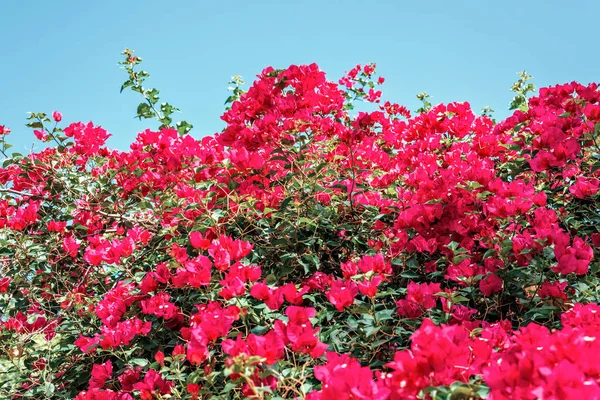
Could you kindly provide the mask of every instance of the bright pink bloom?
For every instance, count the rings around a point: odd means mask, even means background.
[[[163,352],[161,351],[157,351],[159,352],[156,352],[154,357],[155,361],[161,365],[162,366],[164,366],[164,360],[165,356]]]
[[[413,282],[410,282],[407,289],[407,294],[406,299],[410,301],[414,302],[424,309],[430,309],[435,307],[437,298],[438,298],[438,293],[442,292],[440,284],[436,283],[427,283],[417,284]]]
[[[405,317],[411,319],[415,319],[419,317],[423,314],[423,311],[417,302],[404,299],[401,299],[396,302],[397,311],[400,316]]]
[[[360,293],[368,297],[373,298],[377,293],[377,288],[380,283],[383,282],[383,277],[380,275],[374,275],[370,280],[365,278],[364,280],[358,283],[358,289]]]
[[[586,243],[581,237],[575,237],[571,246],[566,246],[561,243],[556,243],[554,250],[555,256],[559,264],[552,268],[555,272],[559,272],[565,275],[572,273],[579,275],[587,273],[589,265],[594,255],[593,251],[590,245]]]
[[[268,308],[272,310],[276,310],[280,308],[284,301],[283,293],[279,288],[275,289],[271,288],[265,284],[260,282],[253,285],[250,291],[250,295],[255,298],[264,301]]]
[[[548,298],[552,298],[561,300],[566,301],[568,300],[568,296],[564,292],[567,286],[568,282],[555,282],[551,283],[547,281],[543,282],[537,294],[542,299]]]
[[[353,304],[355,298],[358,293],[358,289],[357,285],[353,281],[347,280],[336,280],[332,282],[330,290],[327,293],[327,299],[335,306],[338,311],[343,311],[344,308],[349,306]]]
[[[490,274],[479,282],[479,287],[481,292],[484,296],[489,297],[499,292],[502,288],[503,281],[497,274]]]
[[[142,382],[139,382],[133,385],[133,388],[140,391],[140,398],[143,400],[151,400],[155,398],[154,394],[165,395],[171,393],[172,382],[164,380],[161,375],[154,370],[150,368],[146,373]]]
[[[119,382],[123,391],[130,392],[134,390],[133,387],[134,384],[139,381],[140,377],[141,367],[134,368],[128,367],[123,374],[118,377]]]
[[[107,380],[112,376],[113,371],[112,364],[110,360],[103,364],[94,364],[92,368],[91,375],[92,377],[89,382],[89,388],[91,389],[98,388],[102,388]]]
[[[576,183],[568,188],[571,194],[580,199],[581,199],[595,195],[598,191],[600,182],[597,178],[590,179],[583,177],[578,177]]]
[[[142,312],[145,314],[152,314],[157,317],[161,317],[167,320],[171,319],[176,317],[179,312],[179,308],[173,303],[169,301],[170,297],[168,293],[161,292],[147,299],[141,301]]]
[[[303,295],[309,291],[309,286],[303,286],[299,291],[296,287],[296,285],[291,282],[279,288],[283,294],[286,301],[291,304],[297,305],[301,305],[303,302]]]
[[[210,240],[204,238],[202,234],[203,233],[197,232],[199,231],[195,231],[190,233],[190,242],[193,247],[197,249],[207,250],[210,246]]]
[[[327,358],[327,364],[315,367],[314,372],[315,378],[322,382],[322,388],[320,392],[314,392],[309,395],[308,399],[333,400],[348,399],[383,400],[387,399],[391,391],[380,383],[373,380],[373,374],[369,367],[362,367],[358,361],[345,354],[339,355],[333,352],[328,352],[326,356]]]
[[[241,334],[237,336],[236,340],[227,339],[223,341],[222,345],[223,351],[233,357],[241,354],[245,354],[249,356],[259,356],[265,358],[265,364],[272,365],[284,358],[285,352],[285,344],[281,337],[274,331],[269,331],[266,335],[262,336],[251,334],[243,341]]]

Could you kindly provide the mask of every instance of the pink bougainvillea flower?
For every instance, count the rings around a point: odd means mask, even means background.
[[[489,297],[498,292],[501,291],[503,282],[501,278],[497,274],[490,274],[479,282],[479,287],[481,292],[484,296]]]
[[[163,395],[167,395],[171,393],[172,382],[164,380],[162,376],[152,368],[145,373],[143,381],[134,384],[133,388],[140,391],[140,398],[143,400],[151,400],[155,398],[154,394]]]
[[[587,273],[589,265],[594,255],[591,246],[579,237],[575,237],[571,246],[566,246],[560,242],[555,245],[554,252],[559,265],[552,267],[553,271],[559,272],[565,275],[572,273],[579,275]]]
[[[91,374],[91,378],[89,382],[89,389],[99,388],[103,388],[106,381],[112,376],[113,370],[112,364],[110,360],[103,364],[94,364],[92,368]]]
[[[334,280],[331,285],[330,289],[327,293],[327,299],[335,306],[338,311],[343,311],[343,309],[353,304],[356,296],[358,293],[358,289],[357,284],[350,280]]]
[[[596,179],[597,178],[590,179],[583,177],[578,177],[576,183],[568,188],[571,194],[580,199],[591,196],[595,195],[598,191],[600,183],[600,180]]]

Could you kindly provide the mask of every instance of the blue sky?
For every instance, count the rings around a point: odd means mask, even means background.
[[[126,150],[138,131],[157,126],[152,121],[139,121],[133,118],[139,99],[132,93],[118,93],[126,74],[117,65],[122,50],[128,46],[144,59],[144,69],[151,73],[147,85],[161,90],[162,98],[184,111],[178,117],[194,124],[193,136],[199,137],[220,131],[223,126],[220,118],[231,75],[242,75],[248,84],[264,67],[271,65],[277,68],[315,62],[334,80],[358,63],[377,62],[379,74],[385,77],[384,98],[416,109],[415,94],[425,91],[433,96],[433,102],[469,101],[476,111],[489,104],[500,118],[507,115],[507,105],[512,97],[509,90],[519,71],[528,70],[537,87],[576,80],[585,83],[599,80],[600,54],[597,49],[597,16],[600,12],[600,1],[435,1],[357,1],[353,0],[285,1],[137,1],[12,1],[0,4],[0,125],[10,126],[14,151],[27,152],[33,141],[33,133],[24,126],[27,111],[62,111],[65,122],[92,121],[114,134],[108,143],[112,147]]]

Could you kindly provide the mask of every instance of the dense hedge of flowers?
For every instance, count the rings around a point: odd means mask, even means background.
[[[600,210],[598,203],[600,155],[600,92],[597,85],[572,83],[541,89],[536,97],[525,99],[532,88],[524,74],[515,86],[514,114],[501,122],[473,113],[468,103],[431,105],[423,94],[423,107],[413,115],[405,107],[382,100],[374,65],[357,66],[335,84],[316,65],[292,66],[284,70],[265,69],[245,93],[235,78],[222,132],[196,141],[188,132],[192,125],[172,122],[173,106],[158,103],[158,91],[140,86],[148,74],[136,69],[142,60],[126,50],[123,64],[130,76],[125,85],[145,97],[137,116],[160,120],[160,129],[141,132],[128,151],[110,150],[104,145],[110,133],[91,122],[63,124],[61,114],[31,113],[29,126],[46,148],[30,155],[8,154],[9,128],[0,127],[4,162],[0,174],[0,398],[97,399],[374,399],[600,399],[600,329],[599,282]],[[367,112],[352,109],[363,102],[372,103]]]

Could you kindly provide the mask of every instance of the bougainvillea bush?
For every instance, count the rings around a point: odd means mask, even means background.
[[[122,64],[129,76],[122,89],[132,89],[144,98],[137,110],[139,118],[156,118],[161,126],[141,132],[126,152],[105,147],[109,133],[95,123],[65,122],[61,114],[32,113],[28,124],[44,150],[26,155],[8,153],[9,128],[0,126],[1,149],[5,159],[0,175],[0,399],[299,399],[316,400],[371,399],[600,399],[600,329],[599,284],[600,208],[598,204],[600,153],[600,94],[597,84],[570,83],[541,89],[536,97],[525,73],[515,85],[511,117],[496,123],[487,111],[477,116],[467,103],[431,104],[427,95],[418,95],[424,104],[414,114],[402,106],[382,100],[374,65],[356,66],[338,82],[331,82],[315,64],[264,70],[245,93],[237,76],[223,117],[224,131],[198,140],[189,134],[190,123],[173,123],[175,107],[159,101],[159,90],[143,88],[148,74],[138,69],[141,59],[127,50]]]

